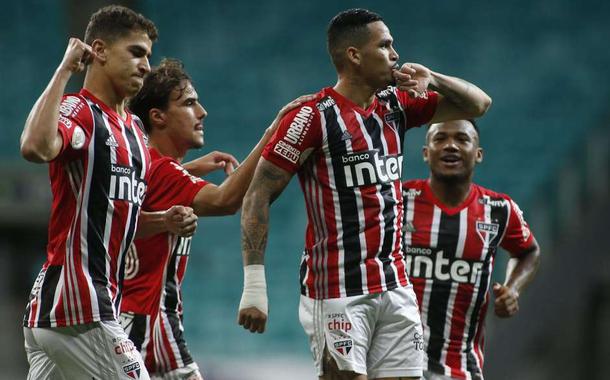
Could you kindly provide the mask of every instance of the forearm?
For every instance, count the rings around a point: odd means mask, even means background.
[[[431,78],[429,86],[432,90],[436,91],[442,95],[446,99],[471,117],[478,117],[484,114],[491,105],[491,98],[485,92],[475,85],[459,78],[449,76],[431,71]]]
[[[148,212],[142,211],[139,216],[137,228],[135,238],[144,238],[155,235],[162,232],[168,231],[164,216],[166,211]]]
[[[21,137],[21,151],[23,156],[28,160],[36,162],[46,162],[52,160],[58,154],[61,147],[61,138],[58,134],[58,129],[59,109],[62,97],[66,86],[71,76],[70,72],[66,70],[58,69],[54,74],[45,90],[34,105],[26,121]]]
[[[243,206],[241,220],[241,241],[243,261],[243,266],[254,265],[264,265],[264,253],[267,243],[269,220],[269,198],[257,193],[255,190],[247,194]]]
[[[269,140],[272,134],[268,129],[254,148],[247,157],[235,171],[229,175],[225,181],[219,186],[223,195],[224,201],[227,204],[232,206],[237,211],[241,205],[242,201],[251,182],[258,162],[261,156],[262,151]]]
[[[539,265],[539,249],[535,249],[519,258],[511,258],[508,263],[507,266],[506,276],[504,285],[515,290],[519,295],[534,278]]]

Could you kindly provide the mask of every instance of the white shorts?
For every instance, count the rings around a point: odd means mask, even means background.
[[[131,380],[135,379],[146,380],[150,379],[140,355],[117,321],[106,321],[68,327],[42,328],[24,328],[25,348],[30,367],[27,380],[86,379],[118,379]]]
[[[341,371],[350,371],[367,375],[371,378],[398,377],[422,377],[424,352],[421,321],[415,295],[411,285],[382,293],[333,299],[317,300],[301,295],[299,319],[309,339],[312,352],[319,376],[323,375],[322,358],[325,346]]]
[[[204,379],[200,372],[197,364],[193,362],[189,364],[166,373],[159,375],[152,375],[150,380],[195,380]]]

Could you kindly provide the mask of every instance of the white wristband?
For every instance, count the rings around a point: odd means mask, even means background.
[[[244,267],[244,287],[239,307],[240,310],[251,307],[255,307],[268,316],[268,301],[266,291],[266,286],[264,265],[248,265]]]

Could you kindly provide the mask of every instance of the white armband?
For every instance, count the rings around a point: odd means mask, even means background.
[[[266,291],[266,286],[264,265],[248,265],[244,267],[244,286],[240,303],[239,310],[251,307],[255,307],[267,315],[268,315],[268,301]]]

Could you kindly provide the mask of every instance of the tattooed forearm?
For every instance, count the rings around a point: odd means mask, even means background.
[[[254,177],[245,197],[242,209],[241,224],[241,238],[243,261],[244,265],[259,264],[264,264],[264,253],[267,243],[269,220],[269,210],[270,204],[274,199],[278,197],[291,179],[291,175],[285,171],[266,161],[261,160],[255,172]]]

